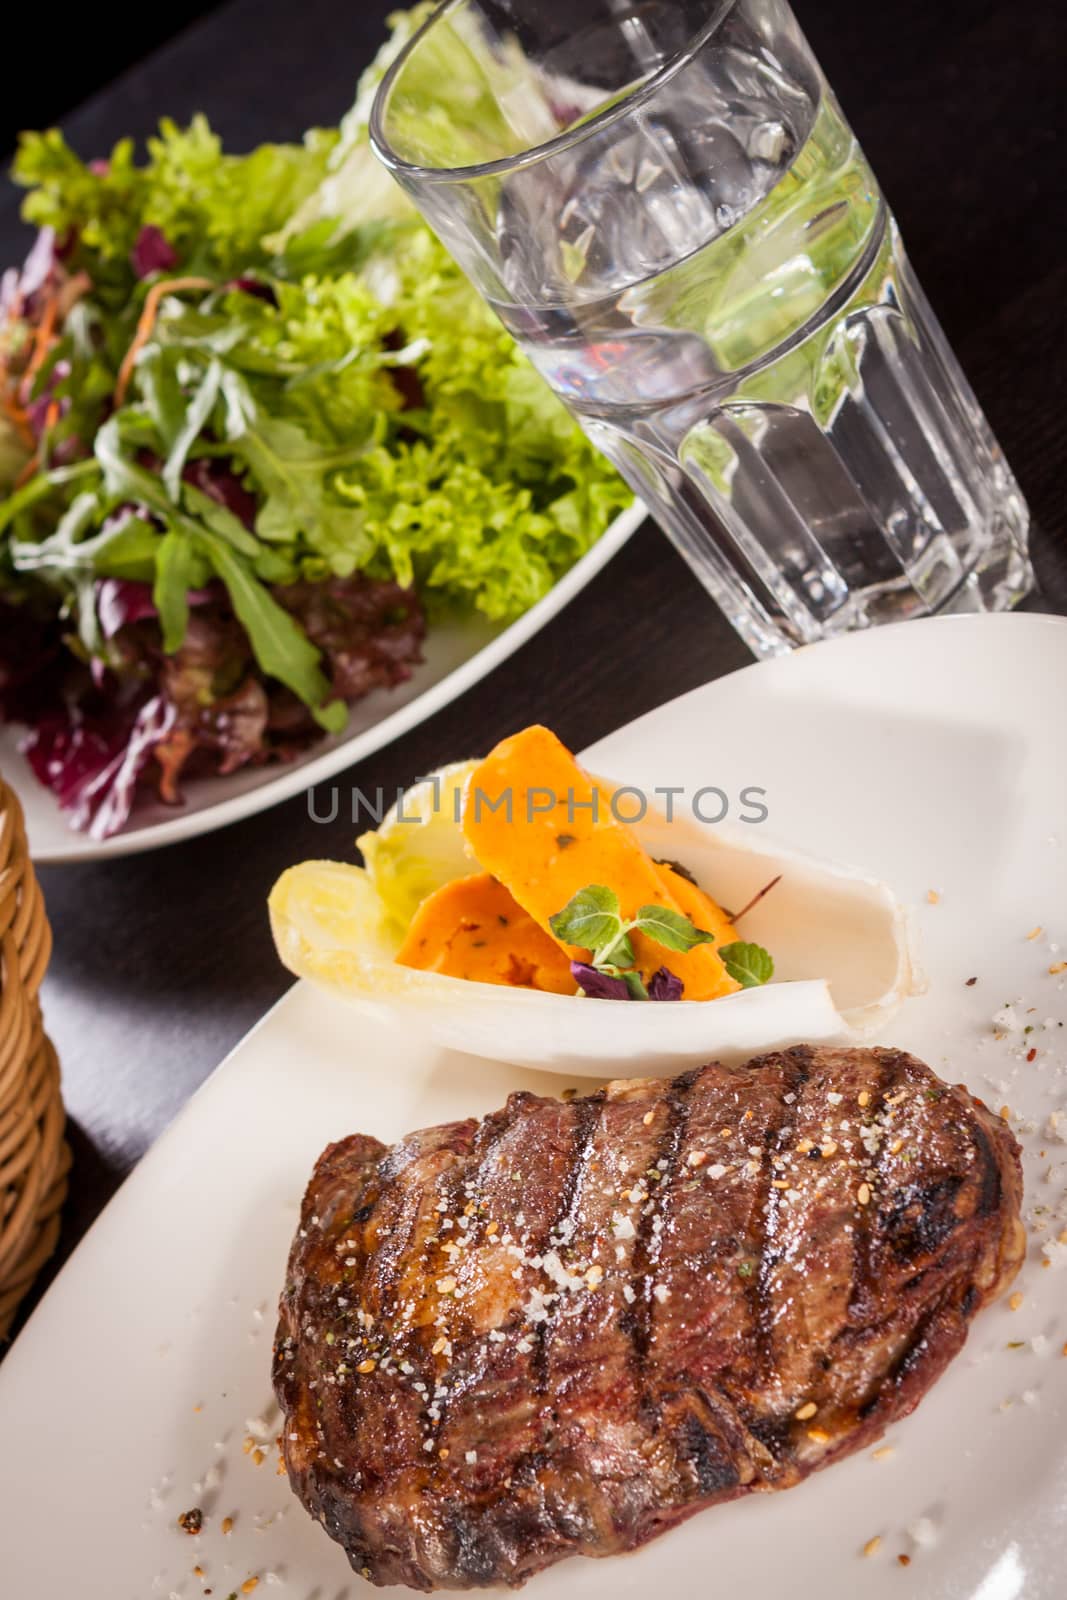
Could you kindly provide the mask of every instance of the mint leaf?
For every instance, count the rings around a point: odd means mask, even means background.
[[[685,952],[700,944],[714,942],[715,935],[705,930],[697,929],[690,918],[668,907],[656,904],[647,904],[638,909],[634,926],[641,932],[665,948],[676,951]]]
[[[601,965],[596,953],[612,951],[625,934],[618,898],[614,891],[606,886],[591,884],[578,891],[562,909],[549,919],[549,926],[554,935],[562,941],[594,952],[594,964]]]
[[[745,988],[764,985],[774,974],[774,962],[768,951],[758,944],[740,941],[721,947],[719,954],[729,974]]]

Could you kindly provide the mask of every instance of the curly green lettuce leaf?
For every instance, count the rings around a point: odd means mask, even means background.
[[[312,129],[302,145],[263,145],[247,156],[226,155],[205,117],[197,115],[186,129],[164,118],[158,136],[148,141],[148,163],[138,167],[132,139],[117,142],[106,162],[89,165],[72,152],[58,129],[22,135],[11,173],[16,182],[32,191],[22,205],[26,221],[55,229],[57,237],[75,239],[77,262],[90,265],[108,279],[124,278],[140,230],[147,225],[159,228],[185,268],[234,274],[265,256],[263,236],[280,228],[321,182],[338,134]]]

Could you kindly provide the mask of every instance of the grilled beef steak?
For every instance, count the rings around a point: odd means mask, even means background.
[[[1023,1255],[1019,1153],[1010,1131],[960,1087],[948,1087],[917,1059],[897,1051],[797,1047],[730,1070],[712,1065],[668,1081],[623,1081],[571,1103],[514,1093],[499,1113],[417,1132],[391,1148],[359,1135],[328,1147],[312,1175],[290,1260],[274,1359],[286,1464],[296,1493],[367,1578],[423,1590],[520,1582],[570,1554],[600,1556],[636,1547],[703,1507],[754,1490],[781,1489],[870,1442],[913,1408],[962,1345],[970,1318],[1011,1279]]]

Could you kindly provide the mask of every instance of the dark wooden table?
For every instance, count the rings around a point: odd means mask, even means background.
[[[1067,280],[1062,250],[1062,174],[1055,159],[1062,122],[1058,53],[1060,13],[1053,0],[1035,0],[1023,10],[1008,0],[890,0],[875,9],[849,0],[796,0],[796,9],[894,205],[915,265],[1023,486],[1035,519],[1034,549],[1042,590],[1031,606],[1067,612],[1067,524],[1062,487],[1067,451],[1060,387]],[[308,856],[351,855],[352,826],[315,824],[304,797],[222,831],[153,855],[41,872],[56,939],[45,997],[48,1024],[61,1054],[75,1160],[62,1249],[69,1253],[125,1175],[223,1056],[289,985],[271,947],[265,911],[267,891],[284,866]],[[545,720],[578,747],[683,691],[748,663],[747,652],[662,537],[648,525],[564,614],[484,683],[425,725],[345,777],[364,788],[397,786],[446,761],[474,753],[526,721]],[[163,113],[183,120],[202,109],[235,150],[335,121],[351,101],[356,74],[375,50],[393,1],[232,0],[69,116],[68,134],[83,155],[103,154],[120,134],[146,135]],[[13,259],[22,242],[14,190],[0,193],[0,260]]]

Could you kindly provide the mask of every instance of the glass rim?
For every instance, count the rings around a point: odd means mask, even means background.
[[[425,166],[402,158],[391,146],[384,129],[384,109],[391,93],[407,63],[428,34],[451,13],[470,0],[446,0],[419,27],[390,66],[376,91],[368,123],[369,142],[376,156],[392,174],[420,183],[470,182],[481,178],[511,173],[533,165],[571,147],[628,116],[634,108],[641,106],[693,59],[736,4],[738,0],[709,0],[709,16],[681,47],[632,90],[583,121],[542,142],[511,155],[459,167]]]

